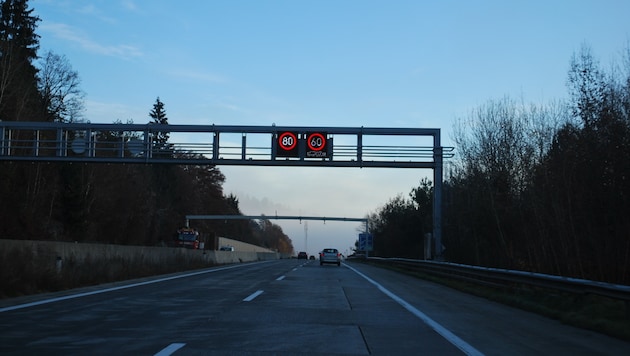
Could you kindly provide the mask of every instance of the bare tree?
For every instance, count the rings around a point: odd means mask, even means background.
[[[602,111],[605,105],[604,101],[607,94],[607,83],[604,74],[599,67],[599,63],[594,57],[589,46],[583,45],[579,53],[573,55],[571,60],[567,83],[574,115],[582,119],[584,127],[589,129],[597,125]]]
[[[455,128],[455,140],[458,147],[459,158],[453,183],[461,196],[455,197],[459,217],[455,218],[460,226],[465,226],[466,231],[459,231],[458,235],[463,238],[467,235],[466,241],[477,241],[474,246],[464,247],[476,251],[475,263],[513,267],[509,265],[517,261],[520,265],[529,263],[523,255],[523,245],[530,240],[519,239],[524,230],[516,228],[524,219],[526,206],[531,193],[529,189],[537,166],[544,160],[553,140],[555,129],[566,116],[563,112],[564,105],[558,105],[549,107],[523,104],[507,98],[500,100],[493,100],[473,111],[466,120],[460,120]]]
[[[48,115],[51,121],[64,122],[70,122],[81,121],[83,117],[85,93],[80,88],[80,78],[78,72],[74,70],[65,56],[56,54],[49,50],[42,58],[40,65],[40,71],[38,77],[38,88],[42,97]]]

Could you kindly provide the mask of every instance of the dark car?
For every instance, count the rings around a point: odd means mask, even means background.
[[[299,252],[298,255],[298,259],[308,259],[308,256],[306,252]]]

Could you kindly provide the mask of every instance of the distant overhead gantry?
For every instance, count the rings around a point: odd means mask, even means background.
[[[359,234],[359,249],[367,253],[373,250],[373,240],[372,236],[369,232],[369,218],[363,218],[331,217],[301,216],[273,215],[190,215],[186,215],[185,227],[190,227],[190,220],[270,220],[293,220],[306,221],[310,220],[329,221],[352,222],[360,222],[364,223],[364,232]]]
[[[300,221],[317,220],[326,222],[327,221],[356,222],[361,222],[365,224],[365,232],[369,231],[369,219],[365,218],[330,217],[303,216],[271,215],[198,215],[186,215],[186,227],[190,227],[190,220],[296,220]]]

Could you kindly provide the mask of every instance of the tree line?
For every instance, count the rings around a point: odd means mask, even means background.
[[[135,245],[161,245],[169,242],[178,228],[183,226],[187,214],[241,214],[237,197],[224,194],[222,186],[226,178],[217,167],[197,165],[119,165],[56,163],[20,163],[2,161],[0,165],[0,238],[109,243]],[[0,4],[0,120],[12,121],[63,122],[84,121],[84,93],[80,87],[80,78],[66,57],[50,51],[39,57],[39,36],[35,31],[40,20],[29,7],[28,0],[2,0]],[[231,220],[227,222],[196,222],[194,227],[206,234],[215,234],[270,248],[285,253],[294,253],[291,241],[280,227],[267,221],[245,221]],[[154,151],[162,155],[187,155],[187,152],[177,152],[169,141],[169,132],[160,132],[151,138]],[[158,97],[149,113],[150,123],[168,124],[165,105]],[[99,132],[98,142],[116,142],[121,134],[117,132]]]
[[[630,47],[626,48],[621,60],[604,71],[589,46],[585,45],[570,60],[567,78],[568,99],[544,104],[529,104],[507,97],[489,101],[455,123],[456,158],[448,167],[443,191],[444,197],[443,240],[446,260],[460,263],[531,271],[624,284],[630,284],[630,149]],[[422,256],[422,234],[431,232],[431,204],[425,204],[432,195],[431,182],[424,181],[406,198],[400,196],[392,199],[373,214],[375,253],[384,256],[400,255],[417,258]]]

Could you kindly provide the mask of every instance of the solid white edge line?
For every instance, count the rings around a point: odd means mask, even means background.
[[[168,356],[172,354],[178,350],[186,345],[185,343],[173,343],[171,344],[154,355],[155,356]]]
[[[263,293],[263,290],[259,290],[253,293],[249,296],[247,298],[243,299],[243,301],[248,302],[252,301],[254,299],[258,296]]]
[[[356,273],[378,288],[382,292],[402,306],[421,320],[440,335],[467,355],[480,356],[485,355],[444,327],[439,324],[422,312],[401,298],[391,292],[378,283],[357,270],[345,264],[344,265]]]
[[[47,299],[29,303],[22,304],[1,308],[0,309],[0,313],[15,310],[41,305],[60,301],[72,299],[120,290],[141,286],[187,277],[203,274],[221,271],[236,268],[249,266],[251,264],[240,264],[217,268],[213,268],[206,270],[169,277],[127,285],[95,291],[69,295],[55,298]],[[272,261],[263,261],[257,263],[264,263]]]

